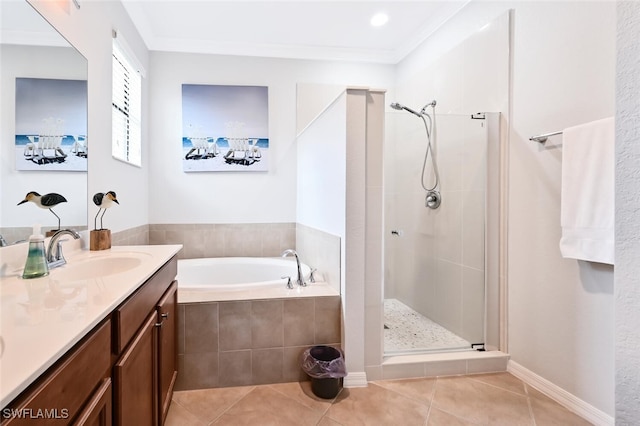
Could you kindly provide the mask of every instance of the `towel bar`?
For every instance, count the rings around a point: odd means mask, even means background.
[[[531,137],[529,140],[536,142],[543,143],[545,143],[549,137],[562,134],[564,132],[560,131],[555,131],[557,132],[553,132],[540,135]]]

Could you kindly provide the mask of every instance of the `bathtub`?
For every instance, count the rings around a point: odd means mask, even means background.
[[[284,298],[330,296],[338,295],[337,291],[319,278],[316,283],[309,283],[310,271],[309,265],[301,264],[301,269],[308,287],[301,287],[296,284],[297,274],[296,261],[292,258],[227,257],[219,258],[183,259],[178,261],[178,303],[189,303],[240,300],[271,299]],[[289,290],[286,286],[287,280],[285,276],[290,276],[295,288]]]

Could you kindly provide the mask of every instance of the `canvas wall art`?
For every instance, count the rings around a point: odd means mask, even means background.
[[[268,86],[240,86],[183,84],[182,89],[182,153],[183,171],[188,172],[227,171],[268,171],[269,159],[268,112]]]
[[[88,146],[87,141],[87,80],[73,80],[26,78],[16,78],[15,125],[15,158],[17,170],[60,171],[87,171]]]

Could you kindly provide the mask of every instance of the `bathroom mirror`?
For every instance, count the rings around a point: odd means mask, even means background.
[[[87,229],[87,172],[67,171],[17,170],[16,163],[24,160],[22,150],[16,144],[16,134],[21,132],[16,127],[16,79],[36,79],[56,81],[81,81],[86,85],[87,75],[87,60],[56,31],[30,4],[24,1],[0,1],[0,90],[2,94],[0,101],[0,233],[9,245],[29,237],[32,225],[40,223],[45,231],[58,228],[58,220],[50,211],[41,208],[30,202],[18,205],[31,190],[41,194],[60,193],[68,201],[55,206],[54,211],[61,219],[61,228]],[[60,97],[60,109],[54,102],[47,105],[41,121],[54,117],[69,99],[64,93]],[[86,102],[76,115],[86,130],[87,113]],[[32,93],[33,103],[38,104],[38,93]],[[66,151],[71,148],[62,143],[62,149]]]

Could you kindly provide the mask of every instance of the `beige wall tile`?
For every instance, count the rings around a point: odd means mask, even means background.
[[[177,315],[177,331],[176,329],[177,338],[178,354],[184,354],[185,350],[185,304],[178,304],[176,313]]]
[[[221,367],[219,373],[219,387],[242,386],[251,384],[252,378],[252,367],[251,369],[252,359],[251,350],[243,350],[239,351],[219,352],[219,364]]]
[[[219,322],[220,326],[219,333],[219,343],[221,351],[225,351],[247,349],[251,348],[251,301],[239,301],[237,302],[219,302]]]
[[[214,352],[218,350],[218,303],[212,303],[185,304],[185,354],[194,354],[199,353]]]
[[[219,359],[217,351],[210,353],[205,353],[187,354],[179,355],[178,360],[178,375],[176,383],[176,390],[195,389],[211,388],[218,387],[219,383],[218,371],[218,361]]]
[[[339,296],[331,297],[322,297],[316,298],[315,305],[315,344],[326,344],[337,343],[341,341],[341,314],[340,316],[341,302]]]
[[[252,351],[252,384],[260,384],[279,383],[284,382],[283,370],[284,350],[281,346],[280,348],[266,349],[257,349]]]
[[[301,366],[302,364],[302,359],[304,351],[309,347],[305,346],[299,346],[297,347],[285,347],[283,353],[283,377],[284,381],[304,381],[309,380],[309,376],[304,372]]]
[[[283,319],[283,300],[262,300],[251,302],[251,323],[252,349],[282,347],[284,343],[283,330],[284,330]]]
[[[294,346],[311,345],[314,343],[315,323],[315,301],[311,298],[284,299],[284,346]]]

